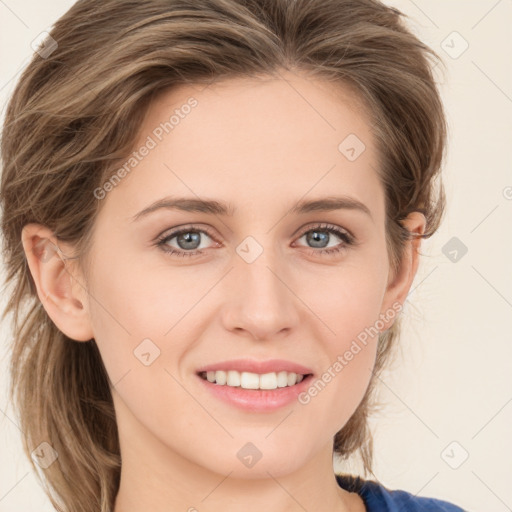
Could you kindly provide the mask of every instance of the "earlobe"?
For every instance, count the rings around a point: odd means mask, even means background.
[[[76,260],[67,260],[68,253],[71,249],[57,239],[48,227],[38,224],[32,223],[24,226],[22,232],[22,243],[30,272],[34,281],[39,299],[48,314],[57,327],[70,338],[77,341],[87,341],[93,338],[93,333],[87,308],[86,293],[82,277],[73,264]]]
[[[383,302],[383,307],[381,311],[381,316],[389,317],[386,313],[391,309],[395,310],[398,303],[402,307],[406,299],[417,271],[419,264],[421,242],[426,226],[426,217],[420,212],[415,211],[409,214],[407,218],[402,221],[402,224],[412,235],[405,245],[400,266],[397,272],[393,275],[390,274],[391,278],[388,282]],[[382,330],[388,330],[392,325],[394,320],[390,320]]]

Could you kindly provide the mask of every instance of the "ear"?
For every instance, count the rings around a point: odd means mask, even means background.
[[[22,243],[29,268],[36,286],[38,296],[47,313],[60,331],[70,338],[77,341],[88,341],[93,338],[93,334],[87,308],[87,294],[83,277],[78,270],[77,259],[68,259],[72,254],[72,247],[58,241],[51,230],[40,224],[31,223],[25,225],[22,230]]]
[[[408,217],[401,222],[404,227],[408,229],[413,235],[405,244],[402,260],[397,272],[393,273],[391,267],[387,287],[384,295],[380,318],[381,318],[385,324],[381,331],[384,331],[390,328],[396,315],[390,315],[390,310],[397,311],[398,302],[401,310],[406,299],[418,268],[420,255],[419,251],[421,244],[421,238],[416,235],[424,235],[426,224],[426,217],[420,212],[415,211],[409,214]]]

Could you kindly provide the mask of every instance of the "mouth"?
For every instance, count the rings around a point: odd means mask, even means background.
[[[210,396],[238,409],[253,413],[269,413],[291,405],[297,402],[298,398],[310,385],[313,378],[313,370],[301,364],[283,359],[269,359],[265,360],[245,359],[232,359],[197,368],[196,376],[203,390]]]
[[[301,374],[299,373],[284,371],[263,373],[241,372],[234,370],[212,370],[198,372],[199,377],[206,381],[219,386],[224,386],[249,390],[274,390],[280,388],[286,388],[295,386],[313,375],[312,373]]]

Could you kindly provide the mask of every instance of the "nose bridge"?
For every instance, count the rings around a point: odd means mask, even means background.
[[[287,282],[290,278],[286,269],[286,265],[281,256],[280,251],[271,246],[272,242],[272,235],[258,238],[248,237],[236,248],[235,267],[230,274],[230,281],[228,285],[228,312],[225,320],[229,329],[241,328],[250,332],[259,339],[264,339],[275,335],[284,329],[288,329],[294,326],[298,317],[296,299]]]

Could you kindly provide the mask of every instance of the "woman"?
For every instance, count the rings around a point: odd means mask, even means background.
[[[55,510],[133,512],[142,510],[235,511],[336,511],[463,510],[446,502],[389,490],[376,482],[333,472],[332,457],[361,456],[367,476],[371,473],[372,445],[367,423],[376,379],[398,338],[400,313],[418,267],[420,242],[437,231],[445,206],[444,188],[434,189],[445,151],[446,128],[442,104],[432,77],[429,58],[436,55],[405,28],[398,11],[373,0],[148,0],[81,0],[59,20],[20,79],[7,110],[2,145],[2,225],[8,281],[14,284],[6,312],[14,313],[11,391],[19,412],[25,450],[42,476]]]

